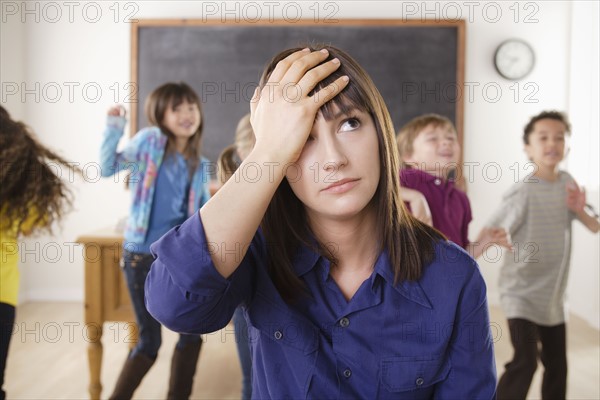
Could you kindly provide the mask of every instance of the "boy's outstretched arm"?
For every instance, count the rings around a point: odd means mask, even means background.
[[[572,212],[576,215],[578,220],[582,222],[591,232],[596,233],[600,230],[600,223],[598,215],[590,215],[586,210],[586,196],[585,189],[580,187],[574,182],[570,182],[567,186],[567,205]]]
[[[400,192],[403,201],[408,203],[410,207],[410,210],[414,217],[415,217],[422,222],[428,225],[433,226],[431,212],[427,201],[424,195],[420,192],[414,189],[410,189],[406,187],[401,187]]]
[[[505,228],[497,227],[484,227],[480,232],[475,242],[470,242],[468,245],[467,250],[474,259],[480,257],[487,248],[492,245],[498,245],[512,251],[513,247],[510,235]]]

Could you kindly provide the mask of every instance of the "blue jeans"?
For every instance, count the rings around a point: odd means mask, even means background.
[[[162,342],[161,331],[161,325],[147,310],[145,306],[144,296],[144,286],[147,275],[154,260],[151,254],[139,253],[135,253],[124,250],[122,264],[130,295],[131,300],[135,315],[138,328],[138,342],[135,348],[131,351],[130,358],[140,353],[155,360]],[[176,347],[180,349],[191,343],[196,343],[202,340],[200,335],[192,335],[180,334]]]
[[[242,373],[242,390],[241,399],[246,400],[251,399],[252,393],[252,362],[250,350],[248,326],[241,307],[238,307],[233,315],[234,331],[241,367]]]

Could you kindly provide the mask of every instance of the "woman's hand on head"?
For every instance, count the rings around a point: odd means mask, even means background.
[[[121,105],[117,105],[109,108],[107,115],[112,116],[121,116],[125,117],[126,116],[126,112],[125,108]]]
[[[323,50],[311,52],[308,48],[294,53],[279,62],[271,74],[268,81],[261,91],[257,88],[251,102],[251,123],[256,136],[255,151],[264,152],[270,160],[284,163],[296,161],[299,157],[312,129],[317,114],[321,106],[341,92],[348,83],[347,77],[341,77],[312,95],[308,96],[317,84],[340,67],[339,60],[334,59],[320,65],[328,56],[328,52]]]

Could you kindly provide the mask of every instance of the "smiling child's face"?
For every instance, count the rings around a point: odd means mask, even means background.
[[[163,119],[164,126],[168,129],[178,138],[189,138],[197,132],[201,122],[201,117],[199,108],[196,103],[190,103],[186,99],[175,107],[169,106],[165,112]]]
[[[539,168],[555,169],[565,156],[565,152],[567,148],[566,143],[566,127],[564,123],[553,119],[547,118],[536,121],[532,132],[529,135],[529,143],[525,145],[525,150],[529,159],[533,161]]]
[[[404,161],[414,167],[436,176],[441,177],[448,171],[448,167],[456,166],[460,157],[460,148],[457,136],[454,130],[441,126],[435,126],[431,124],[425,127],[415,138],[412,144],[413,150],[411,156],[405,157]]]

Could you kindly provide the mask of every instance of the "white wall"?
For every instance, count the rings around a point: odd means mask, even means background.
[[[16,19],[12,18],[2,22],[0,25],[0,81],[4,83],[9,81],[16,82],[23,82],[25,78],[25,73],[24,69],[25,61],[25,54],[24,50],[26,38],[26,26]],[[5,87],[3,84],[2,93],[1,104],[8,109],[12,117],[17,119],[21,119],[25,117],[25,104],[15,97],[12,96],[4,98]],[[11,90],[18,90],[12,86]]]
[[[501,195],[514,180],[514,171],[508,168],[518,161],[522,177],[525,159],[520,139],[522,128],[529,117],[544,109],[575,110],[579,104],[570,87],[570,80],[578,76],[577,67],[569,62],[572,44],[571,27],[577,27],[581,18],[586,17],[587,2],[575,7],[567,2],[532,2],[526,3],[504,2],[385,2],[348,1],[344,2],[314,2],[278,3],[268,6],[266,2],[249,2],[261,6],[263,18],[294,18],[297,4],[302,8],[302,16],[314,19],[317,8],[321,19],[333,12],[336,18],[455,18],[458,11],[467,22],[466,59],[466,82],[475,89],[472,94],[465,93],[465,160],[480,164],[469,178],[469,192],[475,217],[470,229],[473,237],[499,202]],[[55,10],[40,8],[40,21],[35,23],[33,15],[26,15],[26,23],[21,23],[21,15],[7,15],[9,23],[2,23],[3,67],[6,61],[4,56],[5,32],[20,37],[25,53],[22,59],[16,58],[2,73],[3,82],[25,82],[30,89],[39,81],[40,87],[55,82],[63,88],[62,97],[53,104],[47,99],[55,97],[51,84],[38,103],[29,94],[24,104],[10,100],[9,107],[24,107],[26,120],[46,143],[82,165],[96,161],[105,110],[113,103],[114,83],[122,88],[129,80],[130,25],[122,21],[130,11],[134,18],[222,18],[233,20],[236,7],[242,17],[254,18],[256,8],[247,8],[247,3],[146,1],[120,5],[119,22],[114,22],[114,2],[98,2],[103,16],[94,24],[85,20],[95,18],[94,6],[82,2],[74,11],[72,24],[66,5],[62,10],[62,17],[55,24],[50,21],[57,18]],[[128,196],[121,184],[106,180],[91,183],[78,180],[75,184],[77,199],[75,210],[64,222],[64,229],[52,239],[63,252],[58,262],[48,262],[55,256],[50,246],[43,250],[50,240],[47,236],[38,239],[42,256],[38,263],[28,256],[23,267],[23,299],[81,299],[83,295],[83,262],[80,250],[70,260],[69,247],[78,235],[116,223],[117,218],[127,214]],[[491,61],[496,45],[511,36],[527,40],[536,52],[536,66],[532,73],[514,86],[496,73]],[[589,295],[571,286],[573,304],[577,312],[598,326],[598,289],[595,285],[595,307],[589,307]],[[575,260],[586,259],[585,267],[575,266],[584,273],[598,264],[598,238],[576,231],[576,236],[595,243],[595,253],[590,255],[588,246],[575,245]],[[497,301],[496,281],[499,264],[482,260],[481,265],[488,284],[491,302]],[[85,99],[81,89],[86,83],[98,83],[103,95],[96,103]],[[578,153],[587,148],[587,159],[598,159],[598,150],[584,143],[571,153],[571,158],[585,156]],[[502,177],[495,182],[493,165],[483,174],[484,166],[496,162],[501,168]],[[72,103],[65,82],[78,82]],[[94,168],[90,165],[88,180],[95,180]],[[598,115],[596,110],[590,114],[596,122],[596,144]],[[502,94],[496,100],[494,87],[500,87]],[[586,40],[587,30],[579,33]],[[30,239],[26,245],[35,248]],[[125,97],[121,89],[120,102]]]
[[[600,210],[599,193],[599,185],[600,159],[598,155],[600,130],[598,114],[599,106],[600,69],[599,56],[599,21],[600,7],[598,2],[578,2],[572,5],[570,61],[570,76],[569,111],[573,132],[571,143],[572,154],[568,162],[569,169],[577,181],[587,188],[587,200],[596,210]],[[600,327],[600,307],[599,236],[590,234],[582,225],[577,223],[574,228],[573,239],[575,251],[572,257],[572,267],[568,290],[572,309],[583,315],[596,327]]]

